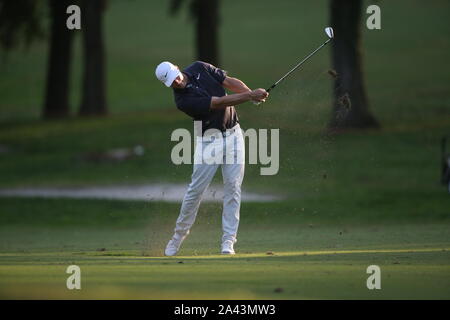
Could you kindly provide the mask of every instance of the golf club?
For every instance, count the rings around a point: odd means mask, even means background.
[[[334,38],[334,32],[332,28],[330,27],[326,27],[325,30],[326,35],[327,33],[328,39],[327,41],[326,41],[316,49],[307,56],[300,62],[288,72],[281,78],[277,81],[270,87],[265,91],[269,92],[273,89],[282,81],[309,59],[317,52],[327,44]],[[258,103],[254,103],[254,104],[259,105],[260,103],[256,102]]]

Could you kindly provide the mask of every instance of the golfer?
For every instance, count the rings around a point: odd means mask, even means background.
[[[220,165],[222,170],[224,189],[222,224],[223,232],[221,254],[235,254],[234,245],[237,240],[237,235],[240,213],[241,187],[244,174],[244,168],[245,150],[244,141],[237,114],[234,106],[248,101],[259,102],[264,102],[269,94],[263,89],[250,90],[240,79],[227,76],[225,71],[205,62],[196,61],[182,71],[175,65],[169,62],[161,62],[156,69],[156,77],[168,87],[172,87],[177,108],[201,124],[200,137],[196,137],[197,141],[194,158],[201,161],[194,161],[192,179],[185,194],[175,228],[174,233],[165,250],[165,256],[171,256],[176,255],[182,243],[189,233],[196,217],[203,194],[209,185]],[[211,161],[203,151],[209,149],[218,150],[223,162]],[[231,90],[234,94],[227,95],[225,89]]]

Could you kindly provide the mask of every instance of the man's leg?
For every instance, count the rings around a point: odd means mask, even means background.
[[[175,232],[184,233],[190,230],[191,227],[195,220],[201,200],[202,195],[209,185],[216,172],[218,165],[216,164],[195,164],[192,176],[192,180],[185,194],[180,211],[180,214],[177,220],[176,225]]]
[[[242,134],[239,128],[237,133],[226,138],[230,138],[226,143],[226,154],[232,153],[233,155],[231,163],[230,162],[230,156],[224,165],[222,165],[222,172],[224,184],[224,196],[222,222],[223,229],[222,246],[222,253],[234,253],[233,245],[236,241],[240,214],[241,190],[241,186],[243,179],[245,166],[244,162],[245,156],[245,147]]]
[[[167,245],[165,253],[167,255],[175,255],[178,251],[182,243],[188,234],[195,220],[200,204],[203,193],[208,187],[218,168],[218,164],[194,164],[192,179],[184,196],[179,216],[176,222],[175,232],[174,235]]]

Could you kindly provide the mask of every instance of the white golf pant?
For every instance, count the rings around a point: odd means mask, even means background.
[[[213,178],[220,164],[221,165],[224,187],[224,191],[222,221],[223,233],[222,242],[228,240],[236,241],[238,227],[240,214],[241,190],[241,185],[243,180],[245,163],[245,146],[242,131],[239,125],[237,125],[231,129],[226,131],[224,134],[220,133],[203,137],[197,137],[194,159],[194,164],[192,178],[184,197],[176,224],[175,231],[175,237],[187,235],[195,220],[201,201],[202,196]]]

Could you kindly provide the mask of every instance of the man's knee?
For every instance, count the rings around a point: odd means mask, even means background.
[[[240,194],[241,188],[241,181],[239,180],[225,180],[224,183],[224,189],[226,192],[230,192],[234,193],[239,192]]]
[[[202,196],[207,187],[207,185],[200,183],[195,183],[194,181],[190,183],[186,192],[185,198],[194,199],[195,199]]]

